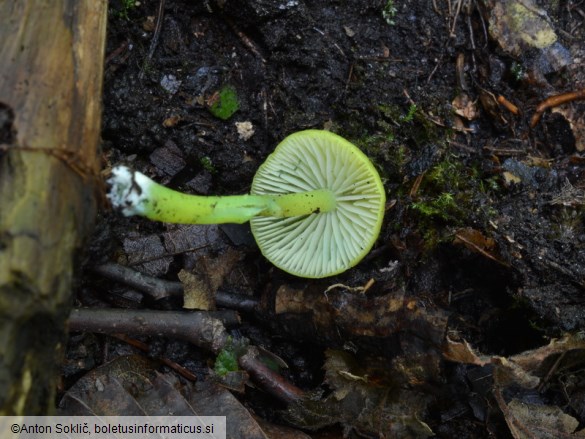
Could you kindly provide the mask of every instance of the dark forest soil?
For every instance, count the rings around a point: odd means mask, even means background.
[[[226,260],[226,252],[238,252],[220,288],[272,303],[282,285],[319,296],[331,285],[363,286],[372,278],[375,284],[364,294],[373,301],[400,292],[406,302],[427,313],[419,319],[404,319],[397,328],[369,330],[355,304],[356,321],[332,324],[307,329],[307,315],[281,318],[265,306],[266,315],[244,314],[239,334],[280,355],[291,366],[286,378],[305,389],[322,386],[325,349],[345,347],[359,356],[394,358],[420,359],[424,349],[442,355],[444,337],[466,342],[485,355],[511,356],[547,344],[550,338],[584,330],[585,249],[584,198],[585,159],[566,116],[547,112],[533,130],[528,126],[538,104],[546,97],[585,87],[583,8],[570,1],[541,2],[572,60],[562,68],[542,67],[542,55],[536,48],[517,56],[499,46],[488,34],[491,4],[478,1],[397,1],[375,0],[250,0],[194,1],[166,0],[162,16],[158,0],[144,0],[131,8],[121,1],[111,1],[104,98],[103,152],[107,167],[123,162],[174,188],[197,194],[238,194],[248,192],[255,171],[282,138],[293,132],[309,128],[333,130],[361,148],[372,160],[383,178],[389,202],[380,238],[371,255],[352,270],[329,279],[308,281],[285,274],[263,259],[245,226],[211,226],[187,245],[197,250],[174,254],[167,244],[188,229],[122,217],[105,209],[96,229],[78,299],[85,305],[107,302],[127,306],[164,306],[143,301],[136,293],[91,274],[92,265],[108,261],[125,262],[148,274],[175,281],[181,269],[197,270],[203,261]],[[425,393],[433,396],[420,415],[439,437],[505,437],[509,436],[489,387],[480,389],[473,377],[492,372],[482,367],[441,360]],[[541,404],[557,404],[584,425],[583,385],[570,388],[567,400],[558,384],[533,396]],[[224,121],[209,111],[226,86],[237,93],[238,110]],[[186,347],[173,345],[159,348],[160,352],[195,370],[205,370],[201,353],[191,355]],[[252,396],[248,403],[266,417],[278,419],[269,402]],[[463,107],[478,113],[472,117],[457,115],[455,99],[470,97]],[[516,115],[495,101],[501,94],[521,109]],[[237,130],[243,122],[254,131],[248,139]],[[585,378],[574,369],[567,369],[579,383]],[[585,103],[572,103],[577,113],[585,111]],[[163,16],[159,35],[155,32],[157,17]]]

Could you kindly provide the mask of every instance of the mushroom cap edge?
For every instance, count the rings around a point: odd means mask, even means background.
[[[356,265],[372,248],[380,232],[385,208],[385,192],[380,176],[367,156],[354,145],[339,135],[327,131],[312,129],[293,133],[281,141],[274,151],[259,168],[254,178],[251,194],[280,194],[326,188],[332,189],[338,198],[338,206],[335,211],[288,218],[257,217],[251,220],[252,232],[263,255],[275,265],[290,274],[308,278],[320,278],[336,275]]]

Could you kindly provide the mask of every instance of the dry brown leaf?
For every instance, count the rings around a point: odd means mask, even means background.
[[[165,250],[158,235],[138,236],[129,236],[124,239],[123,246],[126,255],[128,264],[139,271],[146,274],[157,277],[166,274],[173,259],[165,255]]]
[[[585,349],[585,338],[580,334],[568,335],[560,339],[553,339],[548,345],[512,356],[508,358],[497,356],[490,356],[477,353],[469,343],[464,340],[462,342],[454,341],[447,337],[443,348],[443,355],[445,359],[455,362],[480,366],[484,366],[490,363],[494,365],[494,383],[501,386],[515,384],[528,389],[536,387],[541,380],[534,374],[548,357],[579,349]]]
[[[315,429],[341,422],[347,433],[353,429],[377,437],[423,438],[430,437],[433,433],[429,426],[420,419],[427,406],[430,398],[422,392],[407,387],[405,378],[398,369],[393,368],[387,359],[373,358],[357,358],[347,352],[332,350],[327,350],[325,366],[326,382],[332,390],[331,394],[323,398],[316,395],[312,398],[307,398],[289,407],[288,414],[289,418],[294,424],[310,429]]]
[[[207,256],[203,256],[199,259],[195,269],[190,273],[184,270],[179,273],[179,278],[184,285],[185,296],[184,297],[184,308],[208,310],[215,308],[214,296],[218,289],[223,283],[226,277],[231,274],[235,266],[243,257],[243,253],[231,248],[227,248],[229,249],[216,258],[211,258]]]
[[[63,397],[59,406],[61,415],[96,416],[165,416],[169,415],[182,416],[226,416],[229,420],[227,424],[227,437],[235,439],[268,439],[269,437],[257,421],[243,405],[227,390],[208,380],[195,384],[184,384],[173,374],[162,374],[157,371],[157,363],[142,356],[127,356],[118,358],[91,371],[75,383]]]
[[[520,184],[522,181],[522,179],[516,175],[508,171],[504,171],[502,174],[504,181],[505,186],[509,187],[515,184]]]
[[[456,114],[468,120],[473,120],[478,118],[480,114],[475,101],[472,101],[470,97],[467,94],[463,93],[455,97],[456,98],[452,101],[452,105],[454,109]]]
[[[491,238],[486,236],[478,230],[471,228],[464,228],[456,231],[454,242],[454,244],[462,244],[472,251],[480,254],[494,261],[503,265],[507,265],[507,263],[502,260],[497,253],[495,247],[495,241]]]
[[[560,114],[568,121],[575,139],[575,147],[577,151],[581,152],[585,151],[585,116],[584,105],[576,102],[553,108],[551,112]]]
[[[564,353],[572,350],[585,349],[585,336],[581,333],[575,334],[568,334],[559,339],[552,339],[548,345],[512,356],[511,359],[512,360],[526,370],[534,370],[538,368],[546,358],[550,356]]]
[[[188,309],[206,310],[211,310],[215,309],[214,293],[207,282],[201,279],[198,275],[190,273],[182,269],[178,274],[179,279],[183,285],[184,294],[183,303],[183,308]]]
[[[519,385],[524,388],[532,389],[540,383],[539,379],[531,374],[530,371],[524,369],[514,362],[504,357],[481,355],[475,352],[471,345],[465,341],[461,342],[456,342],[447,337],[443,351],[443,355],[447,360],[467,364],[471,364],[479,366],[484,366],[491,363],[495,366],[493,371],[494,383],[498,385],[505,386],[514,383]]]
[[[493,250],[495,246],[495,241],[492,239],[494,238],[486,237],[481,231],[471,228],[458,229],[455,236],[454,244],[463,244],[472,250],[477,251],[477,249],[488,250]]]
[[[553,406],[530,404],[514,399],[507,404],[507,410],[504,410],[506,421],[515,439],[551,439],[580,438],[585,437],[583,430],[579,432],[575,432],[579,424],[577,420],[562,411],[559,407]]]
[[[467,364],[471,364],[479,366],[483,366],[487,364],[491,361],[490,357],[476,353],[472,346],[466,341],[458,342],[446,337],[443,353],[444,358],[453,362]]]

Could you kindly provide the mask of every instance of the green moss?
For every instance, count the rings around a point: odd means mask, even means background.
[[[114,15],[119,18],[127,20],[129,19],[129,12],[136,7],[136,0],[120,0],[119,3],[119,9],[112,8],[114,9]]]
[[[238,363],[238,358],[245,353],[249,345],[249,340],[245,338],[233,338],[229,336],[223,348],[218,355],[215,362],[214,369],[215,373],[220,376],[223,377],[229,373],[234,372],[239,370]]]
[[[422,202],[413,202],[411,207],[418,211],[425,216],[434,216],[447,221],[458,216],[459,210],[455,200],[455,196],[449,192],[443,192],[435,198]]]
[[[226,375],[230,372],[234,372],[238,370],[238,361],[236,353],[230,349],[223,349],[218,355],[215,362],[214,370],[216,374],[222,377]]]
[[[474,211],[473,202],[475,189],[474,184],[478,177],[477,172],[473,167],[467,167],[452,157],[448,157],[438,163],[425,174],[419,193],[417,194],[418,200],[412,203],[411,207],[425,217],[437,218],[453,225],[462,225],[471,215],[470,209]]]
[[[395,105],[388,105],[384,104],[377,107],[382,116],[378,122],[378,126],[386,132],[394,132],[402,138],[412,141],[418,146],[426,145],[430,143],[442,142],[445,137],[449,132],[433,123],[416,104],[410,104],[405,113],[404,107]]]
[[[453,237],[453,229],[466,226],[479,227],[485,226],[490,218],[496,214],[490,200],[493,187],[493,182],[489,179],[483,179],[481,174],[473,164],[460,161],[457,157],[447,156],[440,161],[426,172],[412,202],[408,207],[410,213],[408,221],[415,225],[417,231],[424,240],[429,250],[442,242],[450,242]],[[409,187],[413,186],[410,181]]]
[[[227,85],[222,88],[216,95],[214,95],[209,104],[208,109],[214,116],[220,119],[225,120],[229,119],[239,108],[239,103],[237,93],[234,87]]]
[[[408,110],[407,114],[403,115],[400,119],[404,122],[412,122],[417,111],[417,107],[415,104],[411,104],[408,109]]]
[[[217,171],[210,157],[206,156],[204,156],[200,158],[200,163],[204,169],[212,173],[216,173]]]
[[[382,15],[385,21],[390,25],[394,25],[395,23],[394,19],[397,13],[397,9],[394,3],[394,0],[387,0],[387,1],[382,10]]]

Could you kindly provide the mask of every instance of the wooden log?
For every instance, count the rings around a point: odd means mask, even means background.
[[[107,0],[0,0],[0,415],[50,414],[54,406],[56,383],[66,339],[65,324],[72,300],[73,268],[95,217],[99,163],[97,153],[100,134],[102,79],[107,11]]]

